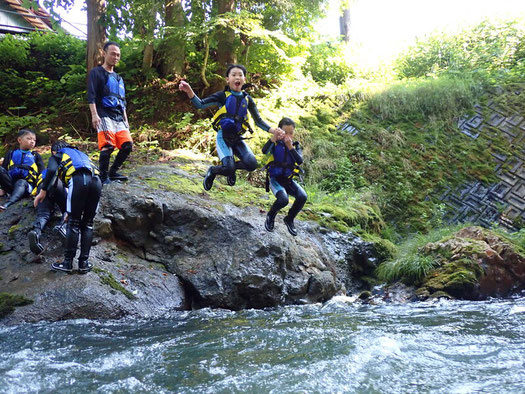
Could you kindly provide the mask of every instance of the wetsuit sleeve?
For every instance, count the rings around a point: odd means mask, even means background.
[[[299,143],[297,142],[295,142],[293,143],[294,149],[290,150],[290,154],[291,154],[296,164],[297,163],[299,165],[303,163],[302,150],[302,149]]]
[[[62,159],[62,153],[57,153],[57,155],[52,155],[50,158],[48,163],[46,176],[43,181],[41,186],[43,190],[49,191],[52,187],[54,183],[54,180],[57,175],[58,168],[60,163]]]
[[[12,151],[11,149],[10,151],[8,151],[4,157],[3,164],[2,162],[2,167],[8,170],[9,163],[11,159]]]
[[[270,138],[263,147],[262,150],[263,154],[268,154],[272,150],[275,145],[275,144]]]
[[[34,153],[35,157],[35,162],[37,166],[39,174],[40,173],[43,173],[41,172],[45,169],[45,165],[43,160],[40,154],[36,152]]]
[[[96,102],[97,97],[97,93],[100,77],[100,73],[98,72],[96,67],[90,71],[88,79],[87,93],[88,99],[88,104],[95,104]]]
[[[213,106],[220,106],[224,105],[226,99],[225,95],[223,91],[219,91],[201,100],[196,94],[191,100],[192,104],[198,109],[204,109]]]
[[[254,121],[257,126],[265,131],[269,131],[270,127],[261,117],[253,99],[251,96],[248,96],[248,108],[251,115]]]

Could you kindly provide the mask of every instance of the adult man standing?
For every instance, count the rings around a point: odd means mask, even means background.
[[[107,184],[112,180],[119,180],[124,181],[128,178],[117,172],[132,150],[132,139],[130,134],[126,110],[125,90],[123,80],[114,70],[120,59],[120,47],[116,42],[108,41],[104,46],[104,61],[102,65],[95,67],[90,71],[88,81],[88,101],[91,114],[93,127],[97,130],[98,138],[98,146],[100,151],[99,162],[100,177],[103,184]],[[109,169],[110,157],[115,148],[120,149]]]

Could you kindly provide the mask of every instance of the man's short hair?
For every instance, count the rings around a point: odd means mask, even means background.
[[[106,53],[107,52],[107,48],[112,45],[114,45],[120,49],[120,45],[117,43],[113,41],[107,41],[104,45],[103,49]]]

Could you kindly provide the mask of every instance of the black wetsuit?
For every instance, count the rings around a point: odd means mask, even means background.
[[[87,165],[92,167],[80,167],[77,169],[77,163],[73,162],[75,170],[69,177],[63,175],[61,179],[67,186],[68,190],[67,199],[67,208],[68,216],[65,251],[64,253],[65,261],[71,263],[75,255],[78,241],[80,234],[81,242],[81,249],[79,257],[79,268],[82,264],[86,263],[89,256],[93,234],[93,222],[100,198],[102,186],[100,179],[94,172],[94,168],[85,154],[72,148],[64,148],[50,158],[47,169],[47,173],[42,183],[42,189],[49,191],[63,161],[63,156],[65,152],[70,156],[77,156],[87,159],[80,165]]]
[[[253,153],[246,143],[238,136],[227,136],[219,129],[216,140],[217,144],[217,153],[223,165],[217,166],[212,166],[211,170],[213,174],[230,176],[234,174],[236,169],[242,169],[248,171],[254,171],[258,166],[257,161]],[[213,106],[221,107],[225,105],[227,97],[224,91],[219,91],[201,100],[196,94],[191,100],[195,107],[199,109],[204,109]],[[247,108],[256,125],[265,131],[269,130],[270,126],[262,119],[253,99],[246,94]],[[232,95],[240,97],[244,93],[231,91]],[[241,160],[234,161],[234,154]]]
[[[276,199],[269,212],[270,215],[274,217],[277,215],[278,211],[288,205],[289,201],[289,195],[295,196],[295,200],[287,215],[292,221],[302,209],[306,202],[307,198],[307,194],[301,186],[291,178],[284,176],[271,176],[272,171],[270,169],[270,187]],[[299,165],[303,163],[302,150],[298,142],[293,142],[294,149],[289,149],[284,146],[285,155],[289,155],[289,162],[295,163]],[[276,145],[270,138],[264,146],[262,150],[263,154],[273,153]],[[283,142],[279,142],[280,144],[284,144]]]

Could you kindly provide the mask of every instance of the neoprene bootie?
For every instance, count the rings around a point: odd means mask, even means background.
[[[274,227],[275,217],[276,215],[269,212],[266,217],[265,224],[265,228],[268,232],[272,232],[274,231]]]
[[[235,172],[231,175],[227,176],[227,184],[230,186],[234,186],[236,183],[236,174]]]
[[[215,177],[215,175],[212,171],[212,167],[210,167],[207,172],[204,178],[203,182],[203,186],[206,191],[208,191],[212,188]]]
[[[29,243],[30,249],[33,253],[38,255],[42,253],[44,251],[44,247],[42,246],[40,242],[41,230],[39,227],[34,227],[28,234]]]
[[[294,224],[294,219],[289,217],[290,216],[285,216],[283,220],[290,234],[294,236],[297,236],[297,231]]]
[[[92,264],[88,262],[93,236],[93,228],[91,223],[82,227],[81,232],[81,240],[80,255],[78,261],[78,270],[80,274],[84,274],[88,272],[93,268]]]

